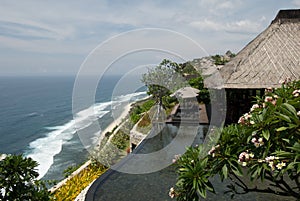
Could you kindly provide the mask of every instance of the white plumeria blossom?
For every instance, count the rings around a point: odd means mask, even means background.
[[[266,160],[259,159],[258,158],[258,163],[266,162],[264,161]]]
[[[275,156],[270,156],[265,158],[266,162],[273,161],[275,158]]]
[[[295,96],[293,97],[298,97],[300,94],[300,89],[296,90],[294,90],[292,94]]]
[[[169,196],[172,198],[174,198],[176,194],[175,195],[175,191],[174,187],[171,187],[169,191]]]
[[[258,104],[254,104],[251,108],[250,110],[252,113],[255,109],[259,108],[259,105]]]
[[[276,165],[277,169],[281,169],[286,166],[286,163],[282,162],[280,163],[279,163]]]
[[[254,137],[255,138],[252,138],[251,142],[253,143],[256,148],[261,146],[265,144],[264,143],[263,138],[260,138],[258,139]]]
[[[271,96],[266,96],[264,100],[265,102],[269,102],[273,101],[273,97]]]

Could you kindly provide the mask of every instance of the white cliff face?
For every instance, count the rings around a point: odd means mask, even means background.
[[[198,71],[202,73],[202,75],[210,75],[214,73],[214,71],[221,69],[224,65],[216,65],[215,63],[215,59],[214,61],[213,56],[208,56],[202,58],[194,59],[191,63],[196,69]],[[220,55],[221,60],[228,62],[234,57],[235,57],[235,54],[228,50],[225,54],[226,55]]]
[[[215,65],[215,61],[211,58],[213,57],[202,57],[204,58],[196,59],[195,59],[191,62],[194,67],[195,67],[197,71],[202,72],[200,73],[204,76],[208,75],[207,76],[212,74],[216,71],[223,67],[223,65]]]

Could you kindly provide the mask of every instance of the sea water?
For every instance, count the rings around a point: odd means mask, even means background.
[[[112,106],[117,107],[123,107],[122,102],[131,102],[146,97],[145,89],[128,93],[120,94],[112,100],[112,93],[116,84],[120,77],[116,76],[107,76],[101,79],[101,87],[98,86],[94,104],[72,115],[72,93],[75,77],[0,77],[0,153],[13,154],[23,154],[26,156],[31,157],[39,163],[38,169],[40,178],[50,180],[59,180],[63,179],[63,170],[72,165],[77,165],[82,163],[87,160],[89,154],[86,149],[86,144],[83,145],[77,131],[89,132],[89,127],[97,123],[101,129],[106,127],[113,121],[112,114]],[[92,133],[94,142],[99,138],[101,130]],[[92,121],[87,121],[92,115],[97,117]],[[92,107],[93,114],[90,113]]]

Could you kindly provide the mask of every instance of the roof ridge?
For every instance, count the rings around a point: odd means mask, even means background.
[[[229,62],[220,69],[220,73],[224,81],[224,88],[255,88],[276,87],[280,87],[280,81],[289,76],[292,80],[296,80],[300,79],[300,62],[299,58],[300,48],[300,9],[296,10],[283,10],[279,11],[276,17],[270,25],[250,42]],[[213,87],[213,81],[211,85],[209,80],[205,80],[205,84]]]
[[[280,10],[275,18],[272,22],[271,24],[278,22],[280,23],[287,22],[296,21],[300,21],[300,9],[289,9],[287,10]]]

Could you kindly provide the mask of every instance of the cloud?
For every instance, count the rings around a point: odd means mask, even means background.
[[[199,7],[200,7],[209,11],[209,13],[216,15],[221,15],[225,13],[227,13],[237,9],[246,3],[240,0],[201,0],[199,3]]]
[[[187,1],[175,0],[171,3],[166,1],[158,0],[149,1],[139,0],[126,1],[118,0],[111,1],[107,0],[79,0],[75,2],[68,0],[63,0],[58,2],[29,0],[24,1],[12,0],[2,0],[0,10],[0,53],[23,53],[30,56],[34,59],[41,59],[37,54],[53,55],[54,59],[58,55],[64,55],[66,60],[79,56],[84,57],[100,43],[117,34],[135,29],[146,28],[162,28],[176,31],[191,37],[195,40],[205,44],[205,48],[209,50],[222,52],[228,49],[229,44],[230,48],[239,49],[255,35],[262,31],[272,19],[280,8],[290,6],[292,2],[299,6],[299,0],[280,1],[280,4],[271,4],[272,0],[261,1],[257,0],[197,0]],[[152,34],[151,38],[165,41],[164,37]],[[139,42],[135,37],[130,43]],[[0,67],[5,65],[0,61]]]
[[[262,29],[262,24],[254,21],[246,20],[241,20],[239,21],[228,23],[225,24],[225,31],[229,32],[238,33],[259,33]]]
[[[28,5],[20,3],[16,5],[12,3],[4,5],[0,9],[0,13],[1,20],[0,25],[4,28],[6,32],[11,33],[11,36],[16,37],[26,37],[30,36],[39,38],[42,37],[55,39],[59,40],[64,38],[73,33],[69,26],[66,25],[62,26],[54,20],[49,16],[48,16],[47,12],[43,12],[44,10],[36,6],[30,7],[30,1]]]
[[[293,0],[292,3],[294,5],[300,7],[300,0]]]
[[[246,34],[251,33],[258,33],[260,32],[262,28],[262,24],[259,22],[247,20],[242,20],[230,22],[222,23],[224,22],[218,22],[213,20],[203,19],[205,20],[198,21],[194,21],[190,23],[190,26],[197,29],[198,30],[203,32],[220,31],[224,31],[234,33],[242,33]]]
[[[7,36],[24,39],[34,40],[35,39],[53,39],[57,40],[58,39],[62,39],[62,36],[54,30],[49,29],[46,27],[39,26],[28,24],[30,23],[25,24],[15,23],[17,22],[0,21],[0,35]]]
[[[222,29],[222,25],[221,24],[216,22],[212,20],[204,19],[205,20],[198,21],[194,21],[190,23],[190,27],[191,26],[199,30],[200,31],[218,31]]]

